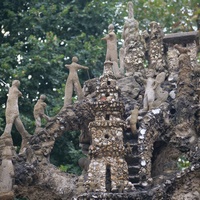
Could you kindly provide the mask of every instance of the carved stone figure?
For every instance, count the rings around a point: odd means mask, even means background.
[[[143,111],[147,111],[152,109],[153,108],[160,106],[161,103],[165,102],[168,96],[168,92],[164,91],[163,90],[161,87],[161,83],[164,82],[165,78],[165,73],[163,72],[159,73],[156,77],[157,78],[154,78],[155,74],[155,70],[153,69],[149,69],[146,76],[147,76],[147,78],[146,82],[144,98],[143,103]]]
[[[134,134],[135,134],[137,130],[137,126],[136,126],[138,119],[138,112],[139,114],[138,109],[139,108],[136,104],[134,107],[134,110],[132,110],[130,120],[130,127],[133,135]]]
[[[108,27],[108,33],[104,38],[103,36],[102,40],[106,40],[107,42],[107,48],[106,57],[106,61],[113,61],[117,62],[118,61],[117,52],[117,38],[115,33],[114,32],[114,25],[112,24],[111,23]]]
[[[89,68],[78,64],[77,65],[78,59],[77,57],[73,57],[72,59],[72,63],[69,65],[65,65],[69,70],[69,75],[66,84],[65,89],[64,106],[72,104],[72,100],[73,90],[74,89],[78,97],[78,100],[82,100],[84,96],[79,80],[77,72],[80,69],[87,69]]]
[[[102,39],[102,40],[106,40],[107,44],[106,61],[110,61],[113,62],[113,69],[114,75],[118,78],[120,75],[120,73],[118,65],[118,61],[117,44],[117,37],[114,31],[114,25],[112,24],[111,23],[108,27],[108,34],[103,38]]]
[[[26,146],[28,137],[30,137],[30,134],[26,131],[22,122],[19,115],[18,100],[18,98],[22,96],[22,94],[19,90],[20,82],[19,80],[15,80],[12,82],[12,86],[9,89],[8,97],[6,107],[6,126],[3,135],[0,137],[6,137],[11,136],[11,132],[13,124],[15,124],[16,128],[21,135],[22,139],[21,149],[22,149]]]
[[[44,113],[44,111],[46,107],[46,103],[44,102],[46,98],[46,96],[42,94],[37,102],[34,107],[34,116],[35,120],[36,128],[41,127],[41,119],[44,118],[48,121],[51,119]]]
[[[163,89],[161,87],[161,83],[163,83],[165,79],[166,76],[164,72],[159,73],[157,76],[156,76],[154,88],[155,92],[155,101],[153,103],[153,107],[155,108],[161,105],[161,103],[165,102],[166,101],[168,96],[168,92],[167,91],[163,91]]]
[[[146,75],[147,78],[145,88],[145,92],[143,102],[143,109],[144,111],[148,111],[148,110],[152,109],[154,100],[155,100],[155,88],[154,90],[155,80],[154,78],[155,74],[155,70],[151,69],[149,69]]]

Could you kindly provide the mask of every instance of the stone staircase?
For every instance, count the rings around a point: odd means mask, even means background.
[[[128,165],[129,177],[129,181],[133,183],[135,187],[140,187],[141,182],[141,178],[139,174],[140,168],[141,168],[140,163],[140,158],[138,150],[138,137],[133,135],[130,129],[127,129],[124,134],[124,143],[125,147],[129,146],[128,149],[128,153],[125,157],[125,159]]]

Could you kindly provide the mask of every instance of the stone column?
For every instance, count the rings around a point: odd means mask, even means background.
[[[0,199],[3,200],[10,200],[14,199],[14,194],[13,190],[14,168],[12,161],[13,157],[13,150],[12,139],[10,138],[5,138],[5,146],[2,153],[2,162],[0,168]]]

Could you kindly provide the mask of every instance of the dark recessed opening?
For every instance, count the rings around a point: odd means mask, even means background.
[[[144,181],[145,179],[146,181],[146,175],[142,175],[141,179]]]
[[[112,83],[109,81],[107,81],[107,85],[110,85]]]
[[[106,114],[106,115],[105,119],[108,120],[110,120],[110,115]]]
[[[176,113],[176,109],[175,108],[171,108],[170,110],[170,114],[175,114]]]
[[[136,125],[137,131],[139,128],[139,123],[137,121]]]
[[[111,169],[110,165],[107,165],[106,168],[106,191],[109,192],[111,191]]]
[[[107,97],[110,96],[109,92],[108,94],[107,92],[105,96]]]
[[[108,139],[109,137],[108,133],[107,135],[106,133],[105,138]]]
[[[200,118],[200,110],[197,110],[195,114],[195,117],[198,121]]]
[[[166,156],[161,156],[166,154],[161,154],[166,150],[167,144],[167,143],[163,141],[156,141],[153,146],[153,150],[152,154],[151,163],[152,163],[151,170],[152,177],[154,177],[158,176],[162,174],[164,169],[164,166],[166,166],[166,162],[168,159],[167,153]]]

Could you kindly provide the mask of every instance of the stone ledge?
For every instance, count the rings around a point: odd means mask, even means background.
[[[191,32],[184,32],[176,33],[166,34],[163,39],[163,42],[167,44],[170,43],[174,44],[191,43],[194,41],[196,41],[198,46],[199,42],[199,32],[197,31],[193,31]]]

